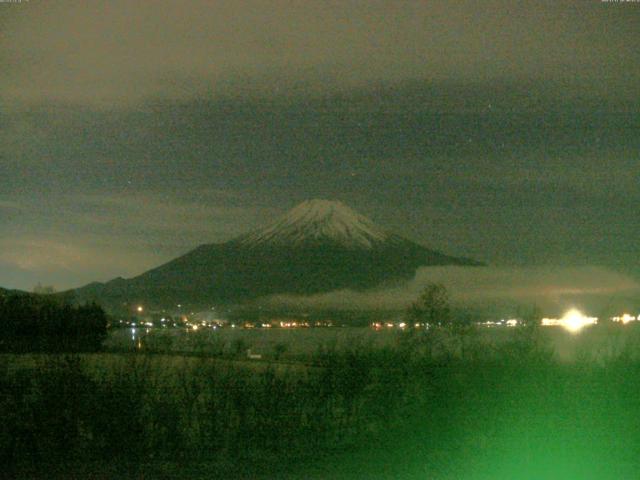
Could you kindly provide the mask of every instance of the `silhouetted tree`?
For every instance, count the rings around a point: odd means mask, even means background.
[[[39,281],[38,283],[33,289],[33,293],[37,294],[46,295],[52,294],[55,293],[55,289],[53,286],[47,285],[42,285]]]
[[[444,285],[435,283],[431,283],[426,286],[416,301],[409,306],[407,313],[407,319],[411,326],[416,323],[426,324],[432,327],[436,326],[443,327],[450,327],[453,323],[448,293]]]
[[[44,350],[53,351],[98,350],[107,334],[107,318],[103,309],[94,303],[76,307],[54,297],[24,294],[10,294],[0,297],[0,349],[7,351],[29,351]]]

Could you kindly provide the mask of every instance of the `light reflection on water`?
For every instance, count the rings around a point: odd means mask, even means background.
[[[149,330],[147,327],[143,333],[134,327],[131,327],[130,330],[131,336],[131,340],[133,347],[137,349],[141,349],[143,345],[142,339],[149,334]]]

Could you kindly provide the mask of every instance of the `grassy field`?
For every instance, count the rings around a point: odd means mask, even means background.
[[[230,345],[238,338],[255,348],[303,335],[305,349],[290,344],[289,357],[276,362],[235,357],[232,349],[210,357],[201,353],[185,356],[139,351],[73,355],[2,355],[0,367],[0,465],[8,478],[135,478],[488,479],[634,479],[640,465],[640,362],[636,357],[637,329],[593,328],[573,337],[553,329],[507,329],[498,331],[395,334],[360,330],[238,331],[224,343]],[[571,362],[552,352],[554,341],[566,346]],[[368,336],[356,341],[358,331]]]

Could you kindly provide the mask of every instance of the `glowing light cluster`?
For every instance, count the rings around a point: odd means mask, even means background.
[[[514,318],[510,318],[508,319],[502,319],[498,321],[485,321],[480,324],[489,327],[517,327],[522,323],[520,319]]]
[[[620,316],[612,317],[612,321],[620,323],[625,324],[625,325],[629,323],[640,319],[640,315],[636,317],[627,313],[624,313],[624,314]]]
[[[384,328],[391,329],[395,328],[404,329],[412,325],[416,328],[420,328],[424,327],[428,328],[428,325],[422,323],[418,323],[410,324],[406,322],[402,321],[397,323],[391,322],[375,322],[371,323],[371,327],[376,331],[384,329]],[[331,326],[331,324],[327,324],[325,325],[316,325],[319,326]]]
[[[542,326],[560,326],[573,333],[580,331],[584,327],[588,325],[595,325],[598,321],[598,317],[589,317],[585,315],[577,309],[572,309],[565,313],[563,317],[559,319],[549,318],[542,318]]]

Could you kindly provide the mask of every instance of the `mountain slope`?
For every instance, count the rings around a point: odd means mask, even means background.
[[[308,294],[346,288],[362,289],[412,277],[418,267],[433,265],[479,265],[474,261],[453,257],[434,251],[386,231],[340,202],[312,200],[302,203],[268,226],[224,243],[203,245],[180,257],[129,280],[119,278],[105,284],[91,284],[75,292],[83,300],[95,300],[110,304],[137,302],[168,306],[178,304],[205,305],[243,301],[267,295],[285,293]]]

